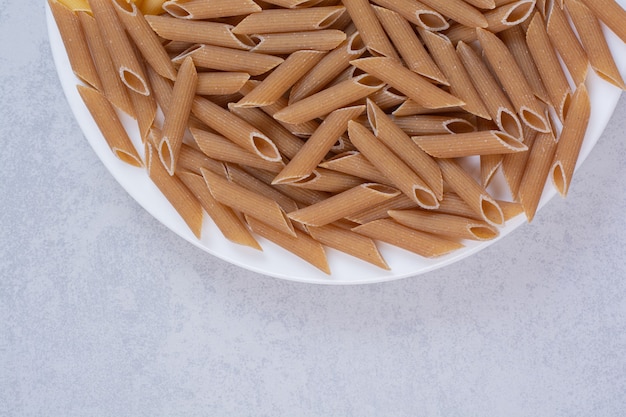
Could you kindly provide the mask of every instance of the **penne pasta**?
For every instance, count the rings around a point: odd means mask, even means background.
[[[525,152],[506,154],[502,160],[502,171],[510,192],[514,199],[518,200],[519,187],[524,174],[529,155],[538,132],[537,132],[527,128],[524,137],[524,144],[528,147],[529,151]]]
[[[354,150],[338,154],[320,163],[319,166],[328,169],[340,172],[361,178],[367,182],[375,182],[389,185],[391,184],[390,180],[386,177],[359,152]]]
[[[312,190],[321,191],[331,193],[340,193],[356,186],[362,183],[362,179],[351,175],[349,175],[317,167],[310,176],[301,180],[291,182],[287,185],[295,186]]]
[[[412,210],[390,210],[389,214],[392,219],[401,224],[410,228],[424,232],[454,238],[484,241],[496,238],[500,234],[497,228],[484,222],[480,222],[473,219],[448,214],[428,212],[424,210],[414,209]]]
[[[372,6],[368,0],[343,0],[342,2],[346,9],[360,35],[368,49],[373,55],[389,57],[395,59],[400,59],[377,18]]]
[[[445,17],[433,9],[420,2],[413,0],[372,0],[378,5],[394,11],[398,13],[412,23],[426,30],[435,31],[441,31],[446,29],[450,26]]]
[[[626,27],[623,23],[626,19],[626,11],[614,0],[581,0],[590,10],[620,38],[622,42],[626,42]]]
[[[475,8],[462,0],[448,0],[444,1],[434,0],[420,0],[424,3],[445,16],[465,26],[486,28],[488,24],[485,14]]]
[[[198,74],[196,94],[201,95],[226,95],[238,93],[244,85],[250,78],[249,74],[242,72],[204,72]]]
[[[481,185],[486,188],[490,183],[493,177],[502,164],[504,154],[488,154],[486,155],[480,155],[480,171]],[[526,153],[525,151],[520,153]]]
[[[450,134],[459,133],[467,133],[476,131],[476,126],[466,119],[452,114],[448,115],[420,115],[393,117],[393,123],[410,136],[423,135]]]
[[[329,29],[346,10],[344,6],[331,6],[327,7],[316,7],[296,9],[272,9],[264,10],[258,13],[249,14],[239,23],[233,28],[233,33],[238,34],[246,34],[250,35],[255,34],[289,32],[313,31],[325,29]]]
[[[466,133],[449,135],[416,136],[412,137],[413,141],[422,148],[425,152],[434,157],[441,158],[454,158],[475,155],[487,155],[523,152],[527,150],[527,146],[514,137],[504,132],[493,130],[488,130]]]
[[[162,3],[162,9],[174,17],[182,19],[195,19],[193,20],[220,18],[225,17],[244,15],[251,13],[261,12],[263,10],[252,0],[213,0],[209,1],[203,0],[169,0]]]
[[[162,5],[165,0],[142,0],[139,5],[141,10],[144,15],[157,15],[163,13]]]
[[[301,50],[329,51],[335,48],[343,42],[346,38],[346,34],[339,30],[330,29],[314,31],[281,33],[268,33],[251,35],[251,38],[257,45],[250,51],[265,54],[272,54],[276,55],[291,54]]]

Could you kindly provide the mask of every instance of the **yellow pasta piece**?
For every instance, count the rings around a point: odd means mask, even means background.
[[[164,0],[142,0],[140,6],[141,11],[145,15],[157,15],[163,13],[162,5],[164,2]]]

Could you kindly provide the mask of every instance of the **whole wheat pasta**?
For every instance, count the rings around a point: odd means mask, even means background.
[[[487,155],[523,152],[527,150],[527,146],[514,137],[504,132],[492,130],[449,135],[416,136],[412,137],[413,141],[423,149],[427,153],[432,156],[439,158],[454,158],[475,155]]]
[[[106,97],[92,87],[78,85],[77,87],[81,97],[113,153],[121,160],[131,165],[139,167],[143,165],[141,159],[122,124],[117,116],[115,110],[106,98]]]
[[[362,183],[362,179],[354,176],[318,167],[306,178],[297,181],[293,181],[288,184],[297,187],[306,188],[311,190],[322,191],[330,193],[337,193],[345,191]]]
[[[204,72],[198,74],[198,78],[196,94],[201,95],[224,95],[233,94],[239,92],[245,83],[250,79],[250,75],[244,72]]]
[[[346,39],[346,35],[343,31],[332,29],[323,30],[282,33],[274,33],[256,34],[250,36],[257,45],[250,51],[266,54],[273,54],[277,55],[288,54],[303,50],[329,51],[335,48]]]
[[[159,158],[169,173],[173,176],[176,169],[176,163],[186,128],[188,124],[188,120],[195,95],[197,80],[197,73],[192,60],[189,56],[183,62],[177,74],[176,80],[174,84],[172,98],[174,105],[170,105],[169,110],[165,115],[162,133],[162,137],[159,143],[158,150]]]
[[[335,225],[330,224],[319,227],[306,227],[311,237],[322,244],[348,254],[386,270],[390,269],[372,239]]]
[[[345,7],[365,44],[372,54],[389,57],[395,59],[399,58],[393,46],[389,40],[372,7],[368,0],[343,0],[342,2]]]
[[[217,202],[208,189],[202,176],[191,172],[180,172],[176,175],[195,196],[209,216],[218,228],[227,239],[235,243],[251,247],[258,250],[263,250],[246,226],[231,208]]]
[[[539,133],[536,137],[529,154],[524,173],[519,186],[518,197],[519,201],[522,205],[526,216],[530,223],[533,219],[535,214],[543,191],[550,172],[550,167],[554,157],[557,145],[556,139],[553,133]]]
[[[176,79],[176,71],[167,53],[156,34],[152,29],[137,6],[131,2],[129,3],[125,0],[113,0],[112,2],[122,23],[139,51],[145,60],[154,68],[156,72],[165,77],[172,80]]]
[[[374,0],[374,3],[385,8],[395,11],[412,23],[427,30],[436,31],[446,30],[450,25],[445,18],[438,12],[424,4],[415,0]]]
[[[345,7],[341,6],[331,6],[327,7],[316,7],[296,9],[270,9],[248,15],[232,29],[234,34],[252,34],[307,31],[311,31],[323,29],[328,29],[341,15],[345,13]]]
[[[201,129],[191,128],[191,133],[200,150],[207,156],[215,160],[233,163],[263,169],[270,172],[277,173],[285,166],[281,161],[269,161],[239,146],[222,136]]]
[[[306,234],[298,230],[295,230],[295,236],[288,234],[282,232],[253,217],[246,215],[246,221],[253,232],[294,254],[327,274],[331,274],[323,246],[318,242]]]
[[[351,62],[354,66],[379,79],[390,85],[416,102],[428,108],[446,108],[463,105],[466,103],[458,98],[433,85],[423,77],[413,72],[405,67],[399,62],[389,58],[379,57],[371,57],[369,58],[362,58]]]
[[[588,57],[592,67],[599,76],[605,80],[622,89],[626,89],[626,86],[616,65],[597,18],[593,14],[580,0],[567,0],[565,4],[573,23],[577,30],[578,35]]]
[[[430,258],[442,256],[459,249],[465,246],[460,243],[433,235],[415,230],[402,225],[390,219],[380,219],[356,227],[352,230],[371,238],[385,242],[412,252],[424,257]]]
[[[496,0],[463,0],[463,1],[476,7],[482,9],[492,9],[496,7]]]
[[[388,148],[383,144],[366,128],[351,120],[348,124],[348,129],[350,140],[365,157],[386,177],[400,190],[422,207],[431,209],[438,207],[439,203],[436,195],[421,178],[396,155]]]
[[[208,126],[240,146],[252,152],[269,161],[280,161],[281,157],[276,145],[266,136],[257,129],[241,119],[208,100],[198,96],[193,101],[192,112],[203,122]]]
[[[75,75],[81,80],[101,91],[103,87],[89,50],[88,42],[83,31],[80,20],[77,14],[57,0],[48,0],[49,6],[58,28],[69,59],[70,65]]]
[[[441,168],[444,180],[452,189],[456,194],[464,200],[475,213],[479,215],[488,223],[495,226],[501,226],[504,222],[503,213],[496,200],[492,198],[486,190],[479,184],[465,171],[454,160],[441,158],[438,162]]]
[[[154,31],[162,38],[174,41],[187,42],[193,44],[205,44],[235,49],[248,50],[253,48],[256,44],[246,35],[237,35],[232,32],[234,26],[224,23],[209,21],[191,21],[175,18],[168,15],[153,15],[144,17]]]
[[[340,83],[289,105],[283,109],[274,114],[274,118],[280,121],[291,123],[302,123],[326,115],[339,108],[343,107],[363,98],[384,87],[384,83],[369,75],[365,74]]]
[[[202,206],[195,196],[177,176],[172,176],[168,173],[163,165],[159,162],[157,154],[150,141],[145,141],[146,165],[149,177],[184,221],[197,238],[201,238],[203,215]]]
[[[162,5],[164,2],[164,0],[142,0],[140,6],[141,11],[145,15],[157,15],[163,13]]]
[[[375,103],[379,107],[386,110],[393,108],[395,108],[403,103],[407,100],[407,97],[400,92],[396,90],[392,87],[387,85],[381,89],[369,96],[368,99]]]
[[[327,116],[324,121],[311,137],[307,140],[299,151],[274,179],[272,183],[288,183],[301,180],[309,176],[336,142],[337,138],[345,132],[347,128],[348,121],[354,119],[365,111],[365,106],[354,106],[339,109],[334,111]]]
[[[321,90],[331,81],[350,65],[350,61],[360,57],[366,50],[359,33],[355,31],[340,45],[322,58],[321,61],[297,82],[290,91],[289,98],[289,103],[298,101]]]
[[[418,209],[410,210],[390,210],[389,214],[392,219],[405,226],[424,232],[447,237],[482,241],[494,239],[500,234],[497,228],[484,222],[477,221],[473,219],[447,214],[430,212]]]
[[[359,152],[355,150],[351,150],[336,155],[320,163],[319,166],[328,169],[340,172],[361,178],[366,182],[373,182],[391,185],[390,180],[386,177]]]
[[[309,7],[316,6],[323,2],[323,0],[264,0],[266,3],[275,5],[286,8],[300,8],[300,7],[304,8]]]
[[[376,206],[350,216],[346,219],[358,224],[365,224],[377,220],[389,218],[388,212],[391,210],[400,210],[417,208],[418,206],[415,202],[404,194],[400,194]]]
[[[196,67],[225,71],[245,72],[253,76],[264,74],[285,61],[280,57],[222,47],[203,44],[198,44],[193,46],[173,59],[173,62],[178,63],[188,56],[193,58]]]
[[[447,214],[478,220],[483,220],[483,216],[470,207],[463,199],[453,192],[446,192],[440,203],[440,207],[436,210],[432,211],[434,212]]]
[[[150,94],[145,75],[122,24],[119,19],[114,7],[110,0],[89,0],[89,3],[101,34],[103,38],[107,40],[106,45],[112,60],[121,79],[129,88],[141,94],[148,95]]]
[[[128,94],[134,110],[134,114],[139,128],[139,132],[142,142],[145,141],[149,134],[151,129],[154,125],[157,113],[157,104],[153,94],[146,96],[135,92],[129,89]]]
[[[180,151],[178,162],[178,169],[181,173],[182,171],[193,172],[201,176],[201,168],[207,169],[221,176],[226,176],[226,167],[224,163],[210,158],[196,148],[186,144],[183,144]],[[155,139],[152,144],[154,145],[161,136],[160,132],[154,135]]]
[[[626,21],[626,11],[614,0],[582,0],[582,2],[605,24],[624,42],[626,42],[626,25],[624,25],[624,21]]]
[[[457,52],[476,89],[482,101],[492,120],[497,124],[498,128],[514,137],[522,140],[522,126],[514,108],[496,80],[478,54],[468,45],[460,41],[457,45]]]
[[[498,169],[502,164],[504,154],[488,154],[486,155],[480,155],[480,173],[481,185],[486,188],[490,183]]]
[[[450,90],[451,94],[466,102],[461,107],[465,110],[480,117],[487,119],[491,118],[472,82],[469,75],[465,69],[450,40],[444,35],[426,31],[420,30],[421,35],[434,60],[445,75],[450,84]]]
[[[466,133],[476,131],[476,126],[466,119],[453,114],[448,115],[420,115],[393,117],[393,123],[410,136],[423,135],[447,134],[460,133]]]
[[[261,7],[256,4],[253,0],[213,0],[209,1],[203,0],[169,0],[162,3],[162,9],[176,18],[201,20],[199,19],[209,19],[233,16],[245,15],[262,11]]]
[[[117,73],[98,28],[95,20],[88,12],[78,12],[78,16],[96,69],[97,75],[101,83],[101,91],[115,107],[136,118],[134,107],[130,99],[128,90]]]
[[[289,184],[272,184],[272,187],[276,188],[283,194],[296,201],[299,207],[310,205],[330,197],[332,195],[326,192],[293,186]],[[240,167],[248,173],[266,184],[270,185],[275,175],[266,171],[244,166]]]
[[[539,132],[545,132],[549,130],[549,126],[544,114],[541,106],[533,94],[531,89],[523,74],[512,55],[504,43],[493,34],[477,27],[478,37],[486,57],[507,94],[511,100],[523,122]]]
[[[585,82],[589,63],[586,53],[575,34],[562,9],[553,3],[550,12],[546,21],[547,32],[552,43],[567,67],[575,85],[578,85]]]
[[[236,210],[252,217],[257,218],[283,233],[295,236],[295,232],[293,226],[283,210],[276,201],[257,193],[253,192],[222,177],[206,169],[201,170],[204,179],[213,197],[219,202]]]
[[[568,191],[588,125],[590,117],[590,101],[587,89],[584,84],[580,84],[576,90],[573,97],[571,107],[563,125],[563,129],[559,137],[556,152],[551,170],[551,175],[555,185],[560,194],[565,197]]]
[[[540,14],[535,14],[528,28],[526,36],[528,48],[535,62],[550,98],[560,120],[564,122],[571,99],[571,91],[570,86],[555,50],[546,31],[544,22]]]
[[[369,122],[376,137],[391,150],[410,168],[423,180],[434,193],[437,199],[441,199],[443,192],[443,182],[441,172],[437,164],[431,157],[414,145],[410,137],[399,128],[384,112],[368,99],[367,106],[367,113]]]
[[[289,90],[297,81],[320,61],[325,56],[325,52],[310,50],[300,50],[293,53],[249,93],[244,96],[240,101],[235,104],[239,107],[257,107],[266,106],[275,102]]]
[[[537,132],[527,127],[524,137],[524,142],[530,151],[503,155],[502,164],[502,171],[511,194],[514,199],[518,200],[518,195],[520,184],[524,174],[525,169]]]
[[[401,117],[419,115],[429,115],[447,113],[445,114],[464,112],[459,106],[454,106],[446,108],[428,108],[417,102],[409,98],[392,112],[392,116]]]
[[[526,32],[518,25],[499,33],[499,37],[505,44],[513,56],[523,74],[524,74],[535,96],[544,103],[550,104],[550,99],[528,47],[526,41]],[[526,21],[530,22],[531,18]]]
[[[425,4],[431,7],[443,15],[463,25],[473,27],[481,27],[485,28],[489,25],[483,13],[463,0],[448,0],[444,1],[434,0],[420,0]]]
[[[413,71],[437,83],[441,84],[448,85],[447,79],[437,66],[424,47],[422,43],[408,21],[403,16],[396,12],[379,6],[374,6],[374,9],[380,21],[391,40],[401,56],[406,66]]]
[[[518,0],[504,4],[492,10],[485,12],[484,16],[487,22],[486,29],[493,33],[498,33],[521,24],[527,20],[534,10],[535,4],[535,0]],[[445,35],[455,44],[460,41],[471,43],[477,39],[476,31],[473,26],[469,26],[457,24],[452,26],[449,30],[445,31]]]
[[[288,213],[289,218],[295,221],[310,226],[323,226],[331,223],[335,221],[375,206],[401,193],[396,189],[385,185],[373,183],[364,183],[340,193],[336,194],[325,200],[301,209]]]
[[[498,200],[498,204],[499,204],[502,210],[504,215],[505,221],[508,221],[515,217],[516,217],[524,212],[521,204],[516,201]]]

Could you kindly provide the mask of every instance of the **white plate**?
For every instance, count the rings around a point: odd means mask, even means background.
[[[224,238],[210,219],[206,218],[202,240],[197,240],[176,212],[149,179],[144,170],[131,167],[118,160],[111,152],[76,90],[77,79],[72,72],[58,30],[46,4],[47,21],[51,47],[58,74],[68,102],[85,136],[104,165],[128,193],[154,217],[178,235],[211,254],[241,267],[263,274],[279,278],[309,283],[342,284],[372,283],[419,275],[451,264],[475,253],[494,243],[526,222],[525,216],[519,216],[508,222],[497,239],[486,242],[466,242],[466,247],[449,255],[435,259],[427,259],[383,243],[378,246],[391,268],[388,272],[332,249],[327,252],[332,275],[329,276],[269,241],[259,238],[259,243],[265,249],[261,252],[234,244]],[[587,83],[592,103],[591,120],[582,149],[578,165],[586,158],[604,130],[619,99],[621,91],[592,74]],[[607,31],[608,40],[621,72],[626,72],[626,47],[617,37]],[[133,123],[128,123],[128,129],[138,149],[142,149],[137,130]],[[542,196],[540,208],[557,193],[550,184]],[[619,0],[622,5],[626,4],[626,0]]]

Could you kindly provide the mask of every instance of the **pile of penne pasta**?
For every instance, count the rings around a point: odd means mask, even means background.
[[[625,87],[603,34],[603,24],[626,41],[626,12],[612,0],[55,0],[48,1],[79,83],[77,88],[113,153],[123,161],[144,169],[199,239],[205,211],[229,240],[258,249],[257,235],[275,243],[330,274],[324,247],[331,247],[388,270],[375,242],[382,241],[426,257],[437,257],[461,248],[465,240],[493,240],[507,220],[523,213],[532,221],[546,183],[551,181],[561,195],[567,194],[590,116],[590,100],[585,84],[589,70],[621,89]],[[492,197],[488,184],[500,169],[512,197],[506,201]],[[119,117],[123,112],[136,120],[143,146],[133,143]],[[467,160],[480,162],[480,174],[467,168]]]

